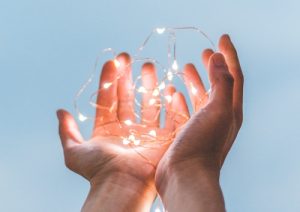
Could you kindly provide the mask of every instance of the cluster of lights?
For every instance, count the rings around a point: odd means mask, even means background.
[[[122,141],[124,145],[128,145],[128,144],[132,143],[136,146],[138,146],[139,145],[141,141],[138,139],[137,140],[133,134],[131,134],[127,137],[129,138],[123,138],[123,141]]]
[[[128,67],[137,62],[143,62],[141,63],[151,62],[163,71],[164,75],[157,85],[154,89],[148,89],[143,86],[138,86],[138,81],[141,80],[141,76],[138,76],[135,81],[132,88],[136,93],[145,94],[150,94],[153,96],[149,99],[148,106],[155,106],[158,108],[157,115],[153,117],[153,120],[145,120],[140,116],[138,112],[134,111],[137,119],[141,120],[142,123],[150,122],[156,119],[167,102],[168,104],[172,102],[172,95],[164,95],[164,90],[167,84],[172,83],[175,77],[183,79],[183,72],[179,71],[179,65],[176,59],[176,32],[178,31],[187,30],[197,32],[206,38],[209,42],[211,47],[215,47],[213,43],[203,31],[195,27],[178,27],[170,28],[164,27],[162,28],[156,28],[152,30],[143,43],[138,49],[137,54],[134,55]],[[168,59],[168,63],[166,67],[153,58],[148,58],[140,57],[140,54],[148,43],[152,36],[165,34],[168,33],[168,51],[167,55]],[[157,135],[157,131],[153,129],[145,133],[141,133],[137,132],[131,133],[126,137],[121,137],[122,143],[125,145],[129,145],[133,147],[143,145],[147,141],[154,141],[162,143],[170,140],[174,135],[176,130],[168,135],[168,138],[161,138]],[[94,71],[86,82],[85,82],[76,95],[74,101],[74,105],[78,115],[78,119],[83,122],[89,119],[93,119],[93,117],[86,116],[79,110],[78,103],[80,97],[92,81],[97,70],[99,57],[101,57],[103,53],[112,53],[114,64],[116,68],[120,68],[120,63],[117,59],[116,53],[110,48],[108,48],[103,50],[102,54],[97,58]],[[106,90],[110,88],[124,73],[120,72],[119,76],[114,80],[110,82],[105,82],[99,90],[91,95],[90,100],[90,104],[95,107],[104,107],[96,104],[94,100],[101,89]],[[189,84],[192,95],[197,96],[197,88],[190,82]],[[126,126],[131,126],[137,124],[130,120],[129,119],[122,122]],[[141,104],[136,97],[135,102],[141,109]],[[106,108],[110,112],[112,107]],[[183,114],[175,114],[179,116]],[[121,123],[117,119],[116,122]]]

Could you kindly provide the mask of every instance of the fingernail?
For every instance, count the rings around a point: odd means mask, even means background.
[[[230,34],[224,34],[224,36],[226,36],[231,42],[231,39],[229,35]]]
[[[214,65],[217,66],[225,66],[225,61],[224,56],[220,53],[215,53],[212,58],[213,60]]]

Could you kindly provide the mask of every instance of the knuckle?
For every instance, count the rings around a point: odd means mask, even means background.
[[[230,75],[232,74],[227,73],[225,74],[224,75],[224,79],[227,83],[232,84],[234,83],[234,78]]]
[[[235,72],[236,74],[235,73],[235,78],[239,81],[240,81],[241,84],[244,84],[244,75],[241,69],[242,68],[237,68]]]
[[[75,171],[74,164],[74,163],[70,157],[66,156],[65,157],[64,162],[66,167],[69,169],[73,171]]]
[[[233,111],[232,107],[228,105],[229,106],[223,105],[221,108],[220,105],[217,103],[211,103],[208,108],[218,120],[229,120],[233,119]]]
[[[244,84],[244,75],[240,69],[239,76],[239,78],[242,84]]]
[[[64,160],[65,166],[71,170],[74,170],[74,150],[75,152],[74,148],[65,146],[64,149]]]
[[[65,166],[70,169],[73,169],[71,168],[72,166],[70,160],[65,159]]]
[[[223,71],[222,76],[221,78],[224,83],[225,81],[225,83],[230,85],[233,86],[234,80],[234,79],[230,73],[224,72]]]
[[[242,125],[243,121],[243,113],[238,113],[235,118],[236,118],[236,121],[238,129],[240,129]]]

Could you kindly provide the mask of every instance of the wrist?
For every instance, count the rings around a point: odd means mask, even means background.
[[[219,181],[220,171],[220,166],[211,158],[206,158],[194,157],[196,158],[191,158],[184,160],[178,161],[180,160],[174,160],[169,158],[166,160],[162,160],[158,165],[155,178],[155,182],[157,191],[161,194],[167,185],[169,180],[175,178],[184,178],[188,175],[192,174],[201,177],[210,176],[210,178]]]
[[[87,212],[94,211],[138,211],[149,211],[156,194],[156,190],[153,184],[142,181],[132,176],[125,173],[118,173],[109,176],[104,179],[99,178],[95,178],[90,180],[91,188],[82,210]]]
[[[168,211],[225,211],[224,202],[219,182],[220,170],[216,165],[204,163],[206,164],[188,160],[188,162],[180,162],[167,167],[164,172],[164,173],[160,179],[156,176],[156,182],[157,190],[164,203],[165,207]]]

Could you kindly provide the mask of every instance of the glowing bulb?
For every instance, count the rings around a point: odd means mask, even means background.
[[[135,136],[132,134],[130,134],[128,138],[129,140],[134,141],[135,140]]]
[[[155,130],[150,130],[149,133],[150,136],[156,137],[156,135],[157,135]]]
[[[104,89],[108,89],[112,84],[112,82],[108,82],[103,84]]]
[[[127,126],[131,126],[132,125],[132,121],[128,119],[129,120],[125,120],[124,122]]]
[[[172,81],[173,77],[173,73],[170,71],[168,71],[167,76],[168,80],[171,81]]]
[[[171,104],[172,98],[172,96],[170,95],[166,95],[165,98],[169,104],[170,102]]]
[[[154,105],[156,103],[156,99],[153,98],[149,100],[149,105]]]
[[[147,93],[147,89],[146,91],[145,87],[141,86],[142,87],[139,87],[137,91],[140,93]]]
[[[176,60],[175,59],[172,65],[172,69],[174,70],[178,70],[178,65]]]
[[[161,211],[158,207],[157,209],[156,207],[155,212],[161,212]]]
[[[78,119],[82,122],[86,121],[87,119],[87,117],[80,113],[78,115]]]
[[[159,90],[158,89],[154,89],[153,93],[151,94],[154,96],[158,96],[159,94]]]
[[[191,91],[193,95],[196,95],[197,91],[197,90],[193,85],[191,82]]]
[[[165,82],[162,82],[159,86],[159,90],[163,90],[165,87]]]
[[[133,140],[134,145],[139,145],[140,144],[140,140],[135,139],[134,142]]]
[[[156,28],[156,32],[159,34],[163,34],[165,32],[165,28]]]
[[[126,145],[127,145],[131,142],[127,139],[125,137],[123,140],[123,144]]]
[[[114,59],[114,64],[116,68],[119,68],[120,66],[120,62],[116,59]]]

